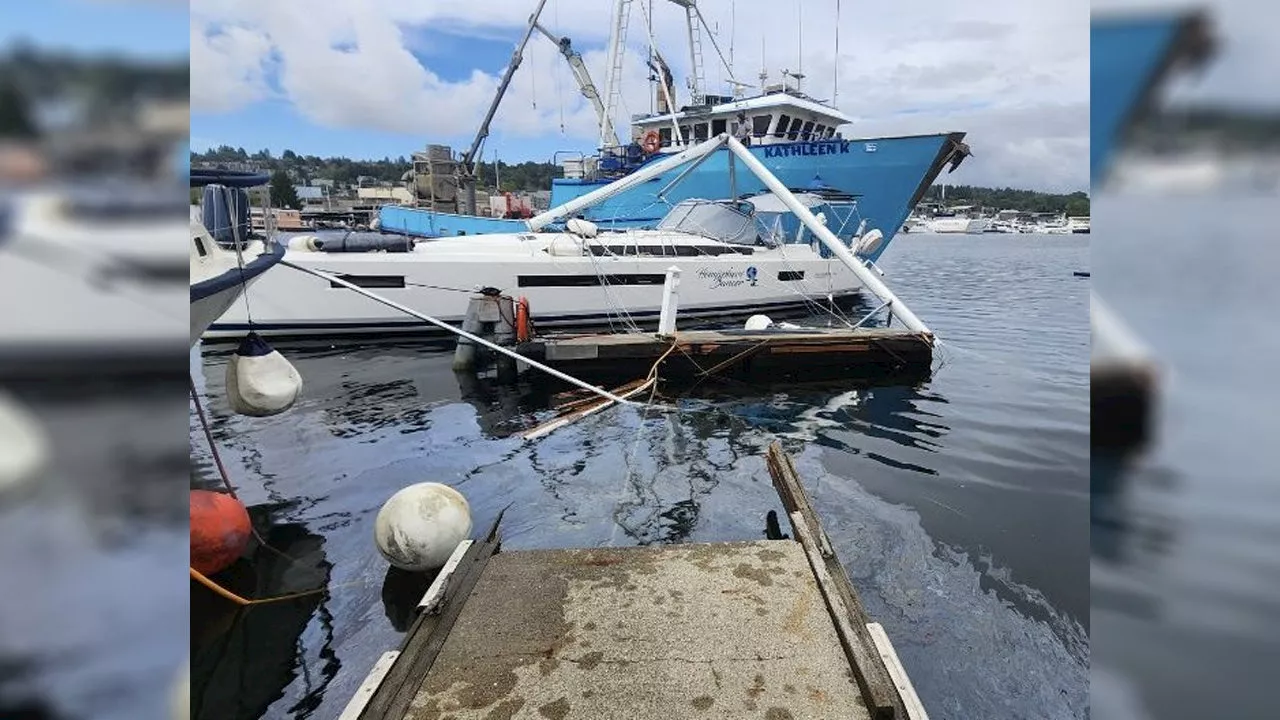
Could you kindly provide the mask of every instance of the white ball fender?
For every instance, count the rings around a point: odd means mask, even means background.
[[[391,565],[403,570],[419,572],[438,569],[446,563],[458,544],[469,537],[472,529],[472,520],[468,502],[460,492],[446,485],[428,482],[415,484],[402,489],[391,496],[381,508],[375,519],[375,542],[379,550]]]

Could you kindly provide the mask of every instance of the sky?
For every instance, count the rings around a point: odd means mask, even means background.
[[[0,52],[17,41],[48,49],[88,53],[105,53],[168,61],[188,54],[190,35],[184,31],[189,21],[186,0],[39,0],[35,2],[0,2]]]
[[[1088,5],[1080,0],[988,0],[977,13],[971,3],[899,0],[870,13],[868,4],[845,1],[836,24],[837,1],[705,0],[700,4],[726,55],[731,47],[737,79],[755,83],[763,63],[776,83],[783,69],[804,71],[806,90],[819,98],[831,98],[856,121],[844,129],[847,138],[965,130],[974,155],[948,181],[1058,191],[1082,190],[1088,186]],[[199,150],[223,144],[254,150],[372,158],[405,156],[431,142],[465,148],[474,134],[536,0],[191,0],[192,146]],[[546,37],[535,35],[495,120],[484,157],[507,161],[550,160],[557,151],[589,151],[595,144],[595,113],[577,90],[566,64]],[[550,31],[570,37],[602,89],[611,3],[604,0],[549,0],[541,18]],[[651,107],[643,59],[647,43],[641,1],[633,4],[624,72],[624,118]],[[653,4],[654,34],[683,94],[689,66],[682,10],[659,0]],[[712,91],[728,92],[724,71],[707,41],[704,58]]]

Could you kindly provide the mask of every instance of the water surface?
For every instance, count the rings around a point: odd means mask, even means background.
[[[206,717],[335,718],[379,654],[398,645],[420,581],[390,572],[372,544],[372,521],[381,504],[401,486],[420,481],[448,482],[469,497],[478,530],[504,509],[504,545],[514,549],[738,540],[762,537],[766,512],[780,508],[761,457],[769,442],[780,438],[791,453],[870,615],[884,624],[931,715],[961,718],[1080,718],[1088,716],[1088,282],[1071,274],[1088,268],[1088,236],[899,236],[881,264],[893,289],[943,338],[934,377],[916,386],[859,388],[848,383],[745,388],[739,385],[706,385],[675,415],[614,408],[528,445],[507,436],[546,415],[538,393],[528,387],[507,389],[461,382],[450,370],[450,352],[426,345],[357,343],[284,348],[305,378],[304,396],[288,414],[266,419],[230,417],[221,393],[225,359],[210,351],[192,365],[233,479],[266,528],[289,527],[299,561],[292,577],[285,562],[273,565],[274,593],[329,583],[326,597],[292,609],[298,633],[253,634],[242,621],[211,609],[193,616],[194,633],[241,632],[246,648],[262,637],[252,662],[272,669],[259,675],[250,702],[228,703],[226,683],[205,694]],[[216,473],[193,418],[193,460],[199,485],[216,486]],[[209,672],[226,679],[250,655],[220,655]]]

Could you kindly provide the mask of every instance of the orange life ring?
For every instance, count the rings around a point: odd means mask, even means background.
[[[529,303],[526,297],[520,297],[517,302],[516,307],[516,333],[517,341],[521,343],[528,342],[530,338],[529,313]]]
[[[661,148],[661,142],[659,133],[655,130],[650,130],[643,135],[642,143],[642,147],[646,154],[656,154]]]

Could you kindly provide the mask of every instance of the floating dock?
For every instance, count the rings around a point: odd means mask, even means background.
[[[401,650],[385,653],[352,699],[340,720],[471,718],[629,719],[716,718],[816,719],[861,718],[922,720],[927,717],[881,626],[869,622],[810,505],[789,458],[775,442],[767,462],[796,539],[635,547],[502,552],[497,521],[485,539],[463,542],[427,592]]]
[[[933,335],[904,329],[876,328],[842,329],[772,329],[760,330],[723,330],[681,331],[668,336],[652,333],[600,334],[561,334],[538,338],[517,347],[520,354],[577,377],[588,379],[626,379],[645,377],[658,362],[661,376],[669,380],[695,380],[712,376],[730,377],[742,380],[834,377],[868,379],[924,377],[930,373],[933,356]]]

